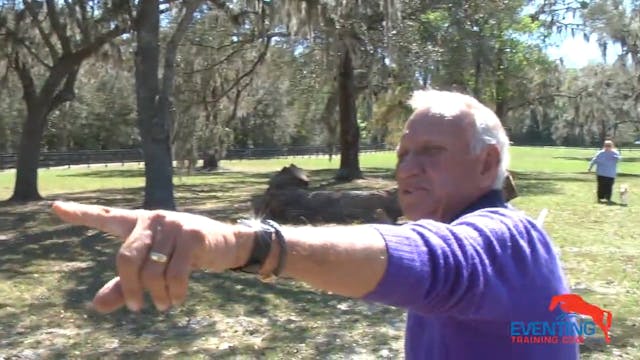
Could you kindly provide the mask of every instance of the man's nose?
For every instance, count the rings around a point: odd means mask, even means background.
[[[403,158],[398,160],[396,171],[396,179],[402,179],[409,178],[413,176],[417,175],[422,172],[422,168],[416,157],[413,153],[407,153]]]

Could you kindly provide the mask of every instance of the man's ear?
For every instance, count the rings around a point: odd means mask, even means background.
[[[501,156],[499,149],[497,145],[489,145],[485,150],[481,170],[481,176],[490,178],[494,178],[497,175],[500,164]]]

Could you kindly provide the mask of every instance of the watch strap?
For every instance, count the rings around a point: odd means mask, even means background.
[[[247,226],[255,231],[251,253],[246,263],[239,267],[230,270],[248,273],[257,274],[271,252],[271,246],[273,239],[274,230],[269,226],[265,226],[265,222],[258,222],[254,220],[242,220],[238,222],[243,225]]]

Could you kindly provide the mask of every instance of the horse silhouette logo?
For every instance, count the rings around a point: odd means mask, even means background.
[[[561,310],[562,310],[566,313],[572,313],[590,316],[595,324],[603,331],[606,343],[610,343],[609,331],[612,324],[612,313],[597,306],[587,302],[580,296],[576,294],[561,294],[553,297],[549,306],[549,310],[552,311],[559,305]]]

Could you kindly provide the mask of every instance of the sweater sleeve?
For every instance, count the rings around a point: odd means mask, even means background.
[[[597,165],[601,152],[600,150],[591,160],[589,166],[589,170],[591,170],[594,165]]]
[[[428,220],[420,221],[401,226],[375,225],[386,241],[388,256],[388,265],[381,282],[363,299],[405,308],[423,314],[445,314],[463,317],[486,318],[508,318],[510,313],[509,297],[511,291],[519,291],[521,286],[535,286],[531,281],[540,281],[541,276],[533,276],[538,270],[550,268],[548,261],[555,261],[553,249],[545,234],[533,221],[513,210],[505,209],[484,209],[465,216],[450,225]]]
[[[619,151],[614,151],[614,158],[618,160],[622,159],[622,157]]]

